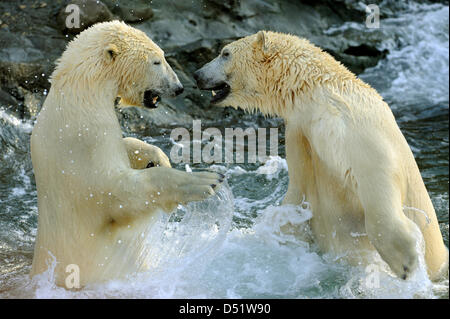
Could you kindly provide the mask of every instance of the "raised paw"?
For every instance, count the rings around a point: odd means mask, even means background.
[[[182,201],[185,203],[191,201],[200,201],[205,199],[211,196],[215,195],[215,193],[223,182],[225,177],[223,174],[210,172],[195,172],[191,173],[186,173],[191,175],[188,184],[180,186],[179,189],[184,196],[186,200]]]
[[[157,194],[155,202],[160,202],[170,206],[174,204],[185,204],[192,201],[201,201],[209,197],[214,195],[224,180],[224,175],[219,173],[209,172],[195,172],[189,173],[174,169],[159,167],[150,169],[148,173],[150,177],[149,182],[152,192]]]

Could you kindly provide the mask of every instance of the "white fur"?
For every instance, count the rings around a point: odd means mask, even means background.
[[[187,173],[170,168],[167,157],[153,147],[133,139],[122,140],[122,134],[114,109],[114,99],[119,95],[137,105],[142,105],[142,91],[149,89],[164,89],[169,93],[178,86],[178,80],[164,58],[162,51],[142,32],[116,21],[96,25],[83,32],[68,45],[52,76],[52,86],[34,127],[31,139],[31,153],[38,194],[38,230],[31,274],[33,276],[46,270],[52,253],[56,258],[57,264],[55,271],[57,285],[64,286],[67,264],[79,265],[81,285],[122,277],[145,268],[142,256],[145,233],[155,220],[157,211],[171,212],[177,204],[204,199],[214,194],[213,185],[219,185],[219,176],[214,173]],[[143,152],[146,161],[153,160],[163,165],[145,170],[132,154],[136,151]],[[153,66],[154,59],[159,59],[164,70]],[[113,46],[115,53],[111,56],[108,52]]]

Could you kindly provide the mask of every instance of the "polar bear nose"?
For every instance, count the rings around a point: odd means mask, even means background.
[[[201,70],[196,70],[198,71],[194,72],[193,76],[197,83],[198,82],[199,82],[200,77],[199,73],[200,73],[199,71]]]
[[[201,89],[205,87],[207,85],[204,82],[203,77],[201,71],[201,69],[200,69],[195,72],[194,72],[193,76],[196,82],[198,88]]]
[[[184,88],[183,86],[179,86],[175,91],[175,96],[177,96],[181,94],[182,92],[183,94]]]

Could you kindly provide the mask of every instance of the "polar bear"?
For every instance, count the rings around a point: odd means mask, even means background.
[[[300,204],[304,195],[312,207],[313,217],[310,223],[315,240],[322,251],[344,256],[352,262],[360,263],[364,251],[371,251],[375,248],[394,273],[405,280],[417,266],[419,254],[416,248],[422,241],[422,233],[425,244],[425,258],[429,276],[435,280],[448,269],[448,250],[444,244],[435,212],[412,153],[396,122],[391,110],[376,91],[358,78],[332,57],[306,40],[292,35],[261,31],[256,34],[238,40],[225,46],[219,56],[194,73],[199,89],[213,90],[212,103],[221,106],[230,106],[282,117],[286,125],[286,153],[289,172],[289,187],[282,204]]]
[[[74,282],[82,286],[115,278],[119,278],[149,267],[143,255],[145,233],[156,219],[157,211],[171,212],[178,204],[202,200],[212,195],[223,180],[223,176],[210,172],[200,172],[188,173],[171,168],[168,159],[159,149],[133,138],[122,139],[122,133],[114,109],[115,98],[119,95],[126,104],[155,108],[161,96],[173,97],[181,93],[183,88],[176,75],[165,60],[163,51],[142,32],[121,22],[113,21],[94,25],[81,33],[68,44],[51,77],[51,88],[33,130],[31,138],[31,155],[38,195],[38,227],[31,276],[44,272],[55,261],[56,267],[54,271],[56,284],[71,289]],[[72,274],[70,287],[66,285],[68,276]],[[72,277],[76,269],[78,278]]]

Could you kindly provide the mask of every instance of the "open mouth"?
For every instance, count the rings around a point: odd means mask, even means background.
[[[148,90],[144,92],[144,98],[143,103],[145,107],[150,108],[156,108],[158,104],[161,100],[161,97],[157,94],[156,93],[151,91],[152,90]]]
[[[211,103],[217,103],[223,100],[227,97],[231,90],[230,86],[226,83],[224,81],[224,83],[217,86],[211,89],[212,96]]]

